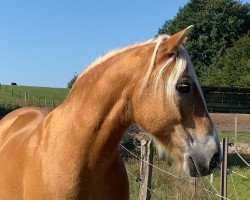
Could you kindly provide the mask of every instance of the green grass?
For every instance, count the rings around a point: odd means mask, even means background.
[[[152,199],[180,199],[184,200],[197,199],[201,200],[206,199],[213,200],[217,200],[220,198],[216,195],[216,191],[220,192],[220,173],[219,169],[214,172],[213,179],[213,188],[209,182],[210,176],[205,177],[196,179],[196,183],[197,187],[195,189],[194,183],[195,179],[189,177],[181,170],[179,166],[175,165],[169,166],[165,162],[155,159],[154,164],[155,165],[171,173],[176,175],[182,179],[179,179],[153,168],[152,185]],[[237,193],[238,199],[245,200],[249,199],[250,195],[250,179],[246,179],[233,173],[229,173],[228,178],[228,198],[232,200],[236,198]],[[239,174],[243,175],[250,178],[250,169],[245,166],[235,154],[230,154],[229,157],[228,168]],[[135,178],[128,174],[129,178],[130,186],[130,200],[137,200],[138,198],[140,186],[138,182],[136,182]],[[140,161],[132,159],[127,162],[125,162],[127,170],[137,177],[139,175]],[[248,155],[244,158],[250,163],[250,156]],[[202,189],[203,188],[213,192],[212,194]],[[234,183],[236,191],[234,189],[233,182]]]
[[[21,107],[28,106],[41,106],[39,107],[48,106],[55,106],[61,103],[65,98],[69,92],[69,89],[65,88],[54,88],[46,87],[24,86],[17,86],[1,85],[0,83],[0,119],[13,110]]]
[[[27,105],[35,105],[44,104],[45,102],[52,105],[52,101],[59,103],[63,101],[67,95],[69,91],[68,89],[64,88],[57,88],[43,87],[23,86],[11,86],[1,85],[0,90],[0,104],[17,104],[22,106]],[[27,99],[25,102],[25,92],[27,92],[28,96],[27,95]],[[12,96],[12,92],[13,90],[13,94]]]
[[[237,133],[237,142],[241,142],[248,143],[250,144],[250,133]],[[225,138],[227,138],[230,142],[234,142],[235,140],[235,134],[232,132],[225,132],[223,133],[219,133],[219,135],[220,139]]]

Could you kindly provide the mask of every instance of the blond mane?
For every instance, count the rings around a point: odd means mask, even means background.
[[[176,92],[176,85],[181,76],[186,72],[192,79],[196,85],[203,99],[204,99],[202,91],[196,74],[190,58],[184,46],[180,45],[177,53],[173,54],[170,58],[166,60],[157,72],[154,78],[155,87],[155,91],[156,91],[159,84],[159,82],[162,76],[166,70],[175,59],[176,62],[172,72],[168,78],[165,82],[165,90],[164,90],[167,97],[170,98],[172,104],[174,104],[174,99]],[[160,35],[155,41],[156,41],[156,43],[155,47],[147,73],[143,84],[141,92],[143,92],[148,83],[152,73],[155,66],[154,64],[156,58],[157,52],[160,46],[164,39],[166,39],[170,37],[169,35]]]
[[[193,66],[189,56],[185,48],[181,44],[178,51],[178,52],[164,62],[162,66],[157,72],[154,78],[155,86],[155,90],[157,90],[158,85],[161,78],[165,71],[170,65],[175,60],[175,66],[170,76],[165,82],[165,92],[167,97],[169,97],[173,104],[174,98],[176,91],[175,87],[179,79],[183,74],[186,71],[188,75],[192,78],[201,94],[202,98],[203,96],[202,91],[197,77]],[[141,92],[143,92],[148,83],[153,71],[157,52],[162,42],[166,39],[170,37],[169,35],[161,35],[154,39],[151,39],[145,42],[136,43],[122,48],[113,50],[109,52],[103,56],[101,56],[93,62],[78,76],[77,81],[81,77],[100,64],[105,61],[114,56],[122,53],[133,48],[142,46],[146,45],[150,43],[156,43],[151,59],[145,79],[142,86]]]
[[[144,42],[141,42],[130,45],[110,51],[104,55],[102,56],[100,56],[85,69],[78,77],[78,79],[88,72],[90,70],[94,68],[98,65],[105,61],[114,56],[122,53],[126,51],[135,47],[137,47],[145,45],[155,41],[155,39],[151,39]]]

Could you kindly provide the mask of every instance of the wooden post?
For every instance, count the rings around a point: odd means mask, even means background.
[[[234,143],[235,148],[236,147],[237,135],[237,115],[235,118],[235,136],[234,141],[235,139]]]
[[[222,156],[221,173],[221,200],[225,200],[227,197],[227,165],[228,143],[228,139],[224,139],[223,137],[222,144]]]
[[[11,95],[13,98],[14,94],[13,89],[11,89]]]
[[[45,96],[44,101],[44,106],[47,107],[47,100]]]
[[[232,113],[233,103],[233,94],[231,93],[230,97],[231,95],[230,106],[230,113]]]
[[[25,103],[27,103],[28,95],[28,93],[26,92],[24,93]]]
[[[152,165],[146,164],[148,163],[153,164],[153,147],[152,140],[141,139],[141,157],[143,161],[141,161],[140,174],[141,181],[140,183],[140,187],[139,200],[150,200],[151,198],[150,190],[148,189],[151,189],[152,168]]]
[[[213,93],[209,93],[211,94],[210,99],[211,97],[211,112],[213,112]]]

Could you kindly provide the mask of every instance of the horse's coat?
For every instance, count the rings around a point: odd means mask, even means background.
[[[122,136],[129,125],[135,122],[149,132],[183,164],[185,170],[192,176],[208,175],[220,158],[220,150],[217,136],[205,106],[199,85],[187,54],[181,45],[190,27],[170,37],[164,38],[158,43],[154,40],[114,52],[96,62],[84,73],[78,78],[69,95],[63,103],[52,111],[39,108],[25,108],[14,111],[5,117],[0,124],[0,199],[7,200],[23,199],[27,200],[40,199],[64,199],[111,200],[115,199],[124,200],[129,199],[128,181],[126,171],[119,155],[118,148]],[[181,63],[178,64],[178,56],[181,56]],[[165,65],[171,57],[172,61]],[[182,70],[176,68],[182,66]]]

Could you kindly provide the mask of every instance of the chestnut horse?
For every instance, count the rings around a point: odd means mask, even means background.
[[[78,78],[66,100],[59,106],[53,110],[38,108],[24,108],[14,111],[6,116],[0,123],[0,200],[36,200],[41,199],[51,200],[74,199],[97,200],[129,200],[129,186],[125,167],[119,155],[118,147],[123,134],[130,124],[136,123],[148,132],[168,150],[182,163],[185,171],[191,176],[202,176],[210,174],[220,160],[220,147],[216,131],[207,111],[201,89],[196,76],[191,62],[183,43],[192,26],[191,26],[171,36],[164,35],[146,42],[134,45],[109,53],[95,62],[82,74]]]

